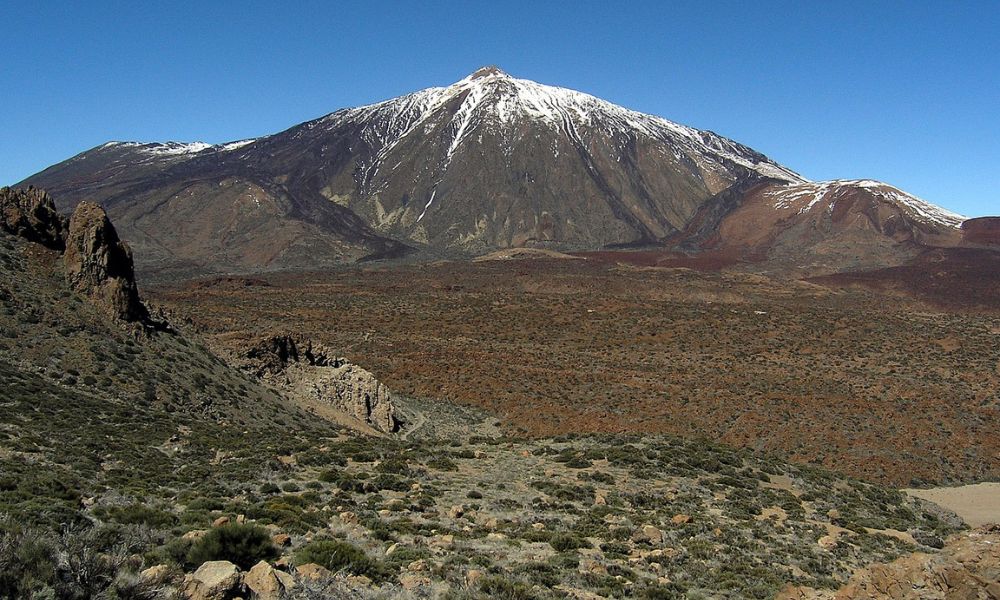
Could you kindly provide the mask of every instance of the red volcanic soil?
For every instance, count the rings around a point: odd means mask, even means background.
[[[590,260],[530,260],[377,267],[324,273],[259,275],[271,285],[184,285],[148,292],[174,314],[187,318],[215,347],[238,349],[256,337],[289,332],[321,342],[374,372],[389,388],[405,396],[447,400],[488,410],[518,434],[544,436],[575,432],[669,432],[773,452],[884,483],[909,484],[914,477],[926,481],[966,481],[1000,476],[1000,327],[994,314],[936,311],[904,298],[891,300],[851,284],[841,291],[810,283],[774,280],[761,275],[663,267],[668,253],[609,252]]]
[[[969,248],[937,248],[927,250],[906,265],[869,271],[837,274],[813,278],[809,281],[838,287],[859,285],[885,293],[903,294],[944,309],[1000,311],[1000,252],[985,249]]]

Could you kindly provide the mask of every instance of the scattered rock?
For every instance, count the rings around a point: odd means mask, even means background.
[[[857,600],[884,599],[925,600],[946,598],[975,600],[1000,598],[1000,526],[984,526],[975,530],[963,532],[950,537],[941,551],[935,554],[913,553],[886,564],[877,564],[855,572],[845,586],[835,592],[821,591],[805,587],[786,586],[777,596],[778,600]]]
[[[194,573],[185,577],[183,590],[185,597],[191,600],[225,600],[235,595],[242,586],[242,576],[237,566],[228,561],[211,561],[203,563]]]

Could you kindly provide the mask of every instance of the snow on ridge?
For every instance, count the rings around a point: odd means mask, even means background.
[[[160,156],[172,156],[194,154],[202,152],[213,147],[213,145],[203,142],[192,142],[188,143],[182,142],[165,142],[163,143],[156,143],[142,144],[139,150],[145,153]]]
[[[944,208],[930,203],[883,182],[869,179],[852,180],[840,179],[825,181],[794,184],[766,191],[766,196],[774,199],[773,207],[778,210],[791,208],[802,202],[798,212],[802,214],[811,210],[832,192],[837,192],[852,188],[864,189],[871,193],[896,205],[908,212],[912,218],[957,229],[968,218]],[[831,198],[828,206],[831,211],[836,201],[836,198]]]
[[[215,146],[219,151],[233,151],[253,143],[257,141],[257,138],[247,139],[222,144]]]

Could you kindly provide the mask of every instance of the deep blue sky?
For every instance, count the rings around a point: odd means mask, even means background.
[[[434,85],[448,85],[485,64],[497,64],[512,75],[584,91],[626,106],[731,137],[814,179],[881,178],[930,201],[970,216],[1000,213],[1000,2],[816,2],[633,2],[488,2],[311,3],[219,2],[0,2],[3,25],[0,49],[0,184],[11,184],[51,164],[109,140],[221,142],[272,133],[342,107],[368,103]]]

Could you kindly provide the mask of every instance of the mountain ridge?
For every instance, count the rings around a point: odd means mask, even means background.
[[[893,188],[867,179],[814,183],[749,147],[716,134],[624,108],[584,93],[512,77],[496,67],[485,67],[446,87],[434,87],[359,107],[341,109],[268,136],[212,145],[201,142],[109,142],[55,165],[22,183],[48,188],[64,211],[84,199],[104,205],[143,259],[140,272],[176,275],[326,267],[372,258],[399,257],[416,251],[472,256],[512,247],[539,247],[562,251],[588,251],[622,247],[669,246],[674,240],[694,237],[691,227],[703,227],[706,207],[715,196],[757,181],[771,181],[774,211],[794,202],[790,185],[805,198],[811,185],[825,191],[844,186],[879,188],[905,230],[933,215],[953,230],[962,218]],[[900,264],[924,238],[899,240],[877,223],[856,222],[858,228],[879,230],[879,237],[866,240],[876,267]],[[881,246],[903,243],[899,251],[880,258]],[[839,263],[818,266],[828,273],[851,265]],[[734,198],[725,215],[745,203]],[[776,238],[784,225],[770,222]]]

